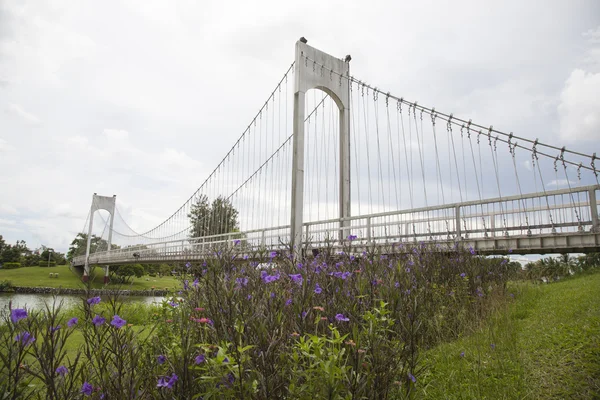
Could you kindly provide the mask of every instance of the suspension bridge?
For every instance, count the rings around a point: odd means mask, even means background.
[[[257,249],[268,250],[338,248],[351,239],[358,250],[370,246],[402,246],[410,243],[463,244],[482,254],[508,254],[584,252],[598,251],[600,241],[597,194],[600,189],[595,153],[587,154],[501,130],[393,95],[350,74],[350,55],[339,59],[312,47],[303,38],[296,43],[295,59],[235,143],[197,190],[163,222],[148,230],[133,229],[117,206],[116,197],[93,195],[91,208],[83,228],[89,233],[86,254],[72,259],[73,266],[84,266],[84,279],[91,265],[190,261],[203,259],[213,254],[215,246],[228,246],[241,255],[251,255]],[[103,227],[98,246],[90,245],[94,227]]]

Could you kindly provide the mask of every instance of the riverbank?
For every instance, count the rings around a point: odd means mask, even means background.
[[[22,290],[18,293],[54,293],[53,290],[59,290],[61,294],[80,294],[87,291],[87,285],[82,282],[80,276],[70,269],[68,265],[52,267],[23,267],[16,269],[0,269],[0,291],[13,291]],[[90,275],[89,287],[94,290],[111,291],[135,291],[137,295],[155,295],[162,296],[164,292],[177,290],[180,285],[179,281],[172,276],[156,277],[145,276],[140,278],[133,278],[130,284],[124,285],[103,284],[103,269],[98,269]],[[76,292],[67,291],[72,289]]]
[[[74,295],[79,295],[88,294],[96,296],[106,296],[118,294],[125,296],[165,296],[168,294],[168,290],[160,289],[139,289],[137,290],[121,289],[117,287],[113,288],[91,289],[84,288],[40,287],[13,287],[3,290],[0,287],[0,292],[8,293],[43,294]]]
[[[476,332],[425,352],[425,363],[427,370],[422,377],[417,398],[473,399],[495,398],[500,399],[518,398],[541,399],[596,399],[600,394],[600,307],[597,302],[600,295],[600,272],[576,277],[547,285],[533,285],[529,283],[515,283],[510,290],[514,297],[509,306],[493,314]]]

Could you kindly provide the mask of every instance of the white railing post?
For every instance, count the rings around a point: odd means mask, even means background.
[[[456,236],[456,240],[462,240],[461,232],[460,219],[460,207],[458,204],[455,208],[455,226]]]
[[[371,241],[371,236],[372,238],[371,231],[371,217],[367,217],[367,242],[370,243]]]
[[[589,201],[590,205],[590,209],[592,221],[592,225],[591,232],[598,232],[600,226],[598,214],[598,211],[596,195],[596,189],[590,189],[588,193]]]

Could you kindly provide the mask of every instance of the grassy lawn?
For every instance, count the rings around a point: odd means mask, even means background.
[[[473,334],[429,351],[424,355],[429,369],[420,377],[418,398],[471,399],[600,399],[600,291],[600,274],[596,273],[546,285],[519,284],[513,286],[514,300],[508,307],[495,313],[478,331]]]
[[[48,267],[24,267],[8,270],[0,269],[0,281],[9,280],[14,287],[43,287],[82,288],[84,286],[79,275],[71,271],[67,265],[46,268]],[[156,289],[175,288],[179,285],[178,280],[171,276],[163,277],[153,277],[145,276],[141,278],[133,278],[131,285],[122,285],[123,289],[137,290],[150,289],[154,286]],[[103,269],[97,268],[91,276],[92,283],[91,284],[92,288],[103,288]],[[48,273],[58,273],[59,278],[50,278]],[[118,286],[108,284],[109,288]]]

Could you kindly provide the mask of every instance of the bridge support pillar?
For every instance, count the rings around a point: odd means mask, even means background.
[[[109,275],[109,271],[110,265],[109,267],[108,265],[104,267],[104,284],[108,284],[110,280]]]
[[[115,210],[116,200],[116,194],[111,197],[104,196],[100,196],[95,193],[94,192],[90,212],[90,218],[87,237],[86,252],[83,277],[82,278],[83,282],[87,282],[89,280],[90,270],[89,260],[91,244],[91,238],[93,226],[93,219],[95,211],[100,210],[107,210],[110,214],[109,231],[107,245],[107,252],[111,251],[112,232],[113,228]]]
[[[349,58],[342,60],[314,48],[299,40],[296,44],[294,101],[293,116],[293,144],[291,210],[290,240],[296,251],[301,251],[303,236],[303,228],[304,150],[305,96],[307,91],[314,89],[321,89],[334,100],[339,109],[339,129],[340,175],[339,212],[340,224],[338,241],[350,234],[349,228],[351,223],[349,219],[351,210],[350,201],[350,142],[349,123],[350,119],[349,94]]]

